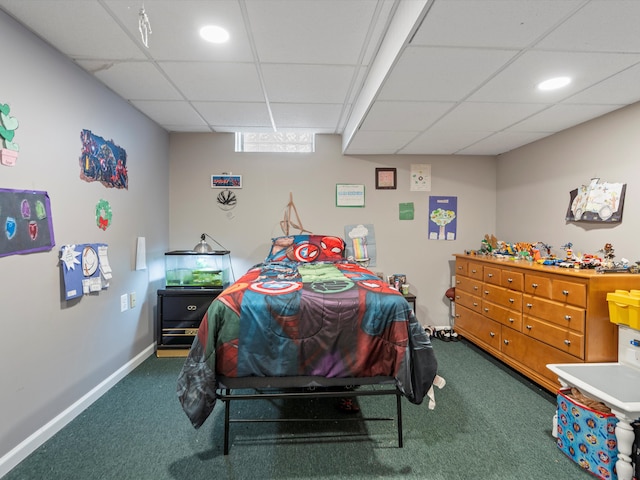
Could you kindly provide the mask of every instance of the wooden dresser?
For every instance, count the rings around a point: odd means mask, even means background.
[[[617,289],[627,290],[640,289],[640,274],[597,273],[593,270],[582,270],[540,265],[523,261],[503,260],[488,256],[461,255],[456,255],[455,330],[467,339],[553,393],[560,387],[556,374],[545,368],[548,363],[617,362],[617,325],[610,323],[606,294]]]

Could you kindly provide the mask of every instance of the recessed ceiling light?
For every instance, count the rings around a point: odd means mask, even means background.
[[[538,89],[545,91],[558,89],[563,87],[571,83],[571,77],[555,77],[557,78],[552,78],[542,82],[538,84]]]
[[[200,36],[205,40],[212,43],[226,43],[229,39],[229,33],[223,28],[218,26],[211,25],[200,28]]]

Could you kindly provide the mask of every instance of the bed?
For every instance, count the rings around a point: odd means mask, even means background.
[[[247,399],[322,396],[394,395],[398,427],[398,445],[402,448],[401,396],[418,405],[432,390],[437,374],[437,363],[429,337],[417,321],[411,308],[402,295],[369,270],[344,258],[345,244],[341,238],[329,235],[299,234],[275,238],[264,262],[255,266],[220,294],[210,305],[201,322],[192,346],[179,375],[177,393],[183,409],[195,428],[199,428],[212,412],[217,400],[225,402],[224,454],[228,453],[229,423],[229,404],[230,400]],[[233,393],[250,389],[255,393]]]

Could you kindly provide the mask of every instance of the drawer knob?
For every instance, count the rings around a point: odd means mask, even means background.
[[[484,292],[485,295],[489,295],[490,292],[486,290]]]
[[[507,281],[508,283],[512,283],[513,281],[513,279],[512,278],[508,278]]]
[[[508,345],[509,344],[509,340],[504,339],[506,340],[503,341],[505,345]]]
[[[568,346],[572,345],[571,344],[571,341],[569,340],[564,340],[564,343]]]
[[[476,307],[478,306],[478,303],[477,302],[473,302],[473,306]]]
[[[493,337],[495,337],[495,333],[494,332],[490,332],[490,336]]]
[[[536,283],[532,283],[531,286],[531,288],[538,288],[538,284]]]
[[[485,307],[484,310],[485,312],[489,312],[489,308]]]
[[[472,269],[472,273],[476,273],[478,271],[476,269]]]
[[[456,282],[457,286],[458,285],[462,282],[458,280]]]
[[[195,305],[189,305],[185,308],[189,311],[195,311],[197,310],[197,306]]]
[[[527,303],[526,306],[528,308],[532,308],[533,306],[533,304],[529,303]]]
[[[477,291],[479,287],[477,285],[472,288]]]
[[[565,320],[570,321],[572,317],[570,316],[572,315],[565,315]]]
[[[513,298],[509,298],[509,302],[512,303],[514,303],[515,300]]]
[[[512,318],[508,318],[508,320],[510,323],[514,323],[515,320]]]
[[[532,325],[526,325],[526,327],[529,331],[530,330],[533,328]]]
[[[457,295],[455,296],[456,300],[459,300],[461,298],[459,297],[461,296]]]
[[[567,290],[563,290],[562,293],[563,295],[567,296],[569,295],[569,291]]]
[[[460,314],[455,314],[455,316],[456,318],[460,318]]]
[[[493,277],[493,274],[492,273],[488,273],[488,277],[491,278]]]

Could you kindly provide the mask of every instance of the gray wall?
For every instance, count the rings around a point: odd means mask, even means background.
[[[46,190],[51,198],[57,246],[49,252],[0,258],[1,345],[0,352],[0,459],[152,344],[156,290],[164,285],[163,253],[169,249],[190,249],[205,231],[231,250],[236,277],[265,258],[271,237],[282,234],[279,225],[291,192],[304,226],[313,232],[342,235],[346,224],[370,223],[375,226],[378,255],[376,271],[406,274],[418,298],[417,315],[422,324],[448,324],[448,303],[442,296],[450,281],[452,254],[477,247],[487,232],[509,241],[544,241],[557,247],[570,240],[577,251],[592,252],[611,241],[618,256],[637,260],[638,216],[638,166],[640,106],[636,105],[498,157],[396,156],[342,156],[339,136],[318,136],[316,153],[307,155],[261,154],[235,154],[233,134],[174,134],[170,136],[77,67],[0,13],[0,43],[11,46],[11,58],[5,60],[0,78],[0,103],[9,103],[20,124],[15,140],[22,147],[16,167],[0,166],[1,188]],[[62,288],[57,252],[63,244],[107,242],[114,276],[109,289],[72,303],[61,300]],[[564,218],[571,190],[593,177],[628,183],[624,220],[620,225],[566,224]],[[116,190],[79,180],[80,131],[87,128],[127,149],[130,189]],[[428,195],[458,196],[458,240],[450,242],[428,240]],[[218,190],[209,188],[210,175],[225,172],[243,175],[244,188],[236,191],[240,203],[232,212],[223,212],[214,204]],[[336,208],[335,183],[363,183],[366,188],[366,208]],[[433,186],[431,193],[408,191],[410,164],[432,164]],[[374,168],[381,166],[398,168],[398,190],[374,190]],[[113,207],[113,225],[105,232],[95,226],[95,205],[103,197]],[[148,270],[134,271],[135,242],[138,236],[146,237]],[[398,203],[415,202],[416,218],[412,221],[398,221]],[[136,291],[139,306],[121,314],[120,295]]]
[[[0,12],[0,44],[5,45],[0,82],[0,103],[8,103],[19,124],[14,140],[21,150],[15,167],[0,166],[0,188],[44,190],[50,195],[56,245],[52,251],[25,255],[16,255],[0,258],[0,459],[154,342],[153,322],[156,288],[163,283],[163,252],[168,248],[168,134],[79,68]],[[89,242],[108,243],[113,276],[109,289],[74,301],[64,302],[58,255],[61,245]],[[124,147],[128,156],[129,190],[108,189],[98,182],[86,183],[80,179],[81,129],[87,129]],[[95,206],[100,199],[109,200],[113,211],[113,224],[104,232],[95,224]],[[146,236],[148,270],[134,271],[136,236]],[[137,307],[120,313],[120,294],[137,292]]]
[[[624,257],[633,262],[640,260],[639,242],[640,234],[640,203],[638,193],[640,186],[640,134],[640,104],[635,104],[503,155],[498,158],[497,193],[497,237],[506,241],[543,241],[553,246],[557,255],[565,255],[560,247],[568,242],[572,242],[574,252],[595,253],[608,242],[612,243],[618,261]],[[588,184],[591,178],[599,178],[603,181],[626,183],[627,187],[622,222],[617,224],[566,222],[565,217],[569,203],[569,192],[583,184]]]
[[[304,228],[319,234],[344,235],[344,225],[363,223],[374,225],[377,250],[377,266],[370,269],[386,274],[405,273],[417,298],[417,317],[423,325],[449,325],[449,302],[443,296],[450,283],[452,254],[467,248],[478,248],[484,235],[495,231],[495,195],[496,159],[491,157],[405,156],[342,156],[340,136],[322,135],[316,137],[316,151],[313,155],[234,153],[234,134],[172,134],[170,138],[170,224],[170,248],[175,249],[190,249],[197,243],[202,232],[208,233],[231,251],[236,277],[266,257],[272,237],[282,235],[280,227],[291,192]],[[458,196],[458,239],[454,241],[428,241],[428,195]],[[210,175],[225,172],[242,175],[244,188],[236,190],[239,205],[229,213],[217,208],[215,199],[220,190],[210,188]],[[335,207],[335,183],[365,184],[365,208]],[[432,192],[410,192],[409,181],[411,164],[432,164]],[[398,188],[394,190],[375,190],[375,168],[380,166],[398,168]],[[399,203],[415,202],[415,220],[399,220]]]

